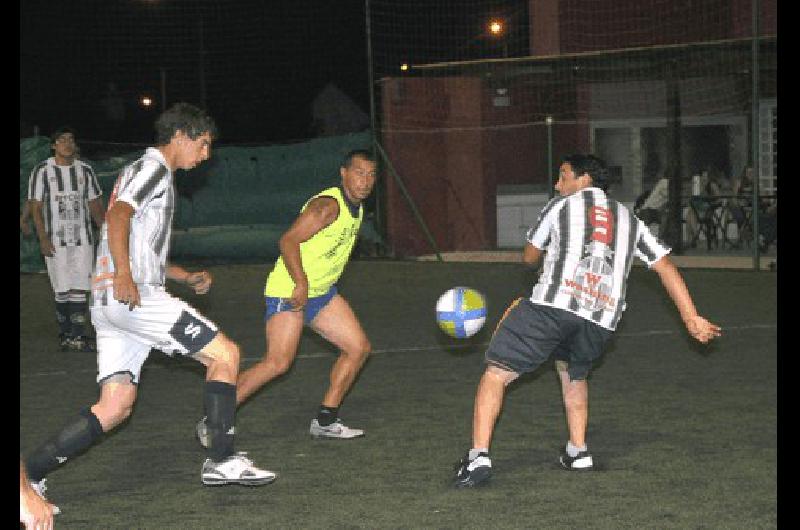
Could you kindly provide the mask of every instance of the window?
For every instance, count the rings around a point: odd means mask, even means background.
[[[759,167],[760,179],[759,186],[761,194],[770,195],[777,193],[777,101],[773,99],[771,100],[762,100],[759,110],[759,152],[760,162]]]

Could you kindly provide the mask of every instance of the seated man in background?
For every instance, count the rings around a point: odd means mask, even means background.
[[[634,213],[648,226],[652,224],[659,224],[658,237],[663,234],[664,218],[666,214],[669,195],[669,180],[662,176],[655,185],[639,208],[636,208]]]

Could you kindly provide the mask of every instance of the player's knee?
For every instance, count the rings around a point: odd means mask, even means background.
[[[118,396],[110,397],[102,397],[94,407],[92,407],[92,411],[97,417],[103,427],[105,432],[129,418],[132,413],[133,407],[135,400],[135,394],[130,395]]]
[[[354,365],[359,366],[363,365],[371,352],[371,343],[366,339],[355,344],[352,344],[340,350],[340,358]]]
[[[240,349],[237,343],[229,340],[229,344],[226,350],[226,360],[233,366],[238,368],[240,362],[241,356]]]
[[[518,378],[520,374],[516,372],[502,368],[493,364],[489,364],[487,368],[485,373],[486,375],[502,382],[504,386],[508,386],[512,382]]]
[[[126,420],[131,416],[133,408],[133,404],[132,403],[128,404],[121,404],[116,408],[115,413],[115,417],[117,418],[117,422],[120,423]]]
[[[269,356],[268,354],[266,360],[262,361],[268,370],[278,376],[287,373],[293,364],[293,358],[289,358],[280,356]]]
[[[212,364],[218,364],[225,365],[238,370],[240,362],[240,349],[237,343],[236,343],[221,333],[201,352],[210,359]]]
[[[362,361],[366,359],[370,354],[372,350],[372,346],[369,340],[365,338],[358,346],[356,354]]]

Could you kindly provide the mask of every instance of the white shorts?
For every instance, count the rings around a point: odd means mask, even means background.
[[[138,384],[142,365],[147,358],[151,349],[158,349],[169,355],[191,355],[199,352],[216,337],[219,328],[187,303],[171,295],[161,286],[138,285],[142,305],[130,310],[129,306],[113,299],[112,288],[92,292],[91,319],[96,332],[98,372],[97,381],[101,382],[115,375],[129,375],[133,384]]]
[[[54,293],[65,293],[71,290],[90,291],[91,278],[94,261],[94,248],[90,245],[82,245],[79,246],[56,247],[53,258],[45,256],[45,263]]]

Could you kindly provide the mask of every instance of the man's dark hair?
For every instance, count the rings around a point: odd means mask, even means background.
[[[51,142],[54,143],[61,136],[68,133],[73,135],[74,138],[78,138],[76,132],[72,127],[66,126],[62,126],[57,128],[56,128],[50,136]]]
[[[353,159],[357,157],[371,162],[376,163],[376,159],[370,151],[366,149],[355,149],[348,152],[344,157],[341,166],[343,168],[349,168],[352,163]]]
[[[177,132],[181,131],[194,141],[205,133],[209,133],[212,139],[216,139],[219,134],[214,120],[201,109],[185,102],[175,104],[160,115],[155,122],[156,140],[157,145],[167,145]]]
[[[606,192],[609,186],[608,177],[608,170],[605,162],[601,159],[593,155],[575,154],[565,156],[562,160],[562,163],[569,163],[573,170],[577,178],[586,173],[591,177],[593,186],[601,189]]]

